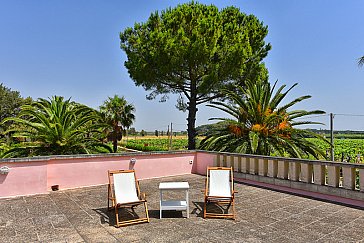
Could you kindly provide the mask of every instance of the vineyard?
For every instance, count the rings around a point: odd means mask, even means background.
[[[127,148],[140,151],[158,151],[179,150],[183,150],[187,149],[188,140],[187,140],[186,136],[178,136],[172,138],[172,145],[170,150],[169,146],[170,144],[167,136],[161,137],[151,136],[146,137],[129,137],[128,139],[124,139],[121,145]],[[335,156],[335,161],[342,161],[359,162],[364,163],[364,139],[356,139],[335,139],[334,142],[335,148],[334,152]],[[323,151],[327,151],[328,156],[330,152],[330,144],[314,138],[307,138],[319,146]],[[197,138],[197,145],[201,139],[202,138]]]
[[[122,142],[122,146],[124,146],[129,149],[137,150],[142,151],[158,151],[179,150],[187,150],[188,140],[185,136],[180,136],[174,137],[172,138],[171,149],[170,146],[170,141],[167,136],[156,137],[150,136],[150,137],[143,138],[145,137],[141,137],[127,138],[129,139]]]
[[[364,139],[335,139],[334,142],[334,153],[335,161],[343,161],[358,162],[356,161],[363,163],[364,159]],[[317,139],[313,138],[308,138],[314,143],[329,154],[330,152],[330,146],[329,144]]]

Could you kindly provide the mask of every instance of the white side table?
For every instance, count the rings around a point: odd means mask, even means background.
[[[189,199],[188,192],[189,186],[188,182],[164,182],[159,184],[160,194],[160,218],[162,218],[162,210],[179,210],[183,211],[186,210],[187,214],[187,218],[189,218]],[[170,190],[178,190],[185,191],[185,200],[163,200],[163,191],[167,191]]]

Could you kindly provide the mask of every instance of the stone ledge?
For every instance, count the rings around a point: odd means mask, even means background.
[[[326,165],[333,166],[348,167],[360,169],[364,169],[364,164],[356,163],[340,162],[336,161],[314,160],[313,160],[298,158],[279,157],[271,156],[255,155],[251,154],[244,154],[225,152],[203,151],[199,150],[195,150],[196,152],[211,153],[222,156],[234,156],[248,158],[263,159],[272,160],[276,160],[288,162],[302,163],[316,165]]]
[[[196,151],[192,150],[178,150],[174,151],[165,151],[143,152],[137,152],[119,153],[115,153],[93,154],[85,154],[69,155],[65,155],[43,156],[39,156],[20,158],[12,158],[0,159],[0,163],[22,162],[39,161],[45,162],[46,161],[52,160],[73,159],[93,158],[97,158],[104,157],[102,158],[121,157],[139,156],[150,155],[168,155],[183,154],[196,153]]]

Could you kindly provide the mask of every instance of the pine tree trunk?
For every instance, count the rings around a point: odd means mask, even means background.
[[[193,97],[191,94],[191,98],[188,105],[188,119],[187,117],[188,125],[188,150],[195,150],[196,148],[196,143],[195,139],[196,133],[195,125],[197,109],[196,102],[196,97]]]

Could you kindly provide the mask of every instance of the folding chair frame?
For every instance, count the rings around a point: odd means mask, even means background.
[[[145,223],[150,221],[149,218],[147,205],[147,201],[145,195],[145,193],[140,194],[139,182],[136,177],[135,174],[135,170],[114,170],[112,171],[108,171],[108,177],[109,181],[108,188],[108,210],[115,209],[116,225],[114,226],[118,227],[130,225],[140,223]],[[122,203],[118,203],[117,205],[116,198],[114,192],[114,185],[113,180],[112,178],[114,174],[118,174],[121,173],[134,173],[135,182],[136,184],[137,194],[139,201],[134,202]],[[136,206],[141,205],[139,204],[143,204],[145,209],[145,213],[146,217],[145,218],[141,218],[121,221],[119,217],[119,208],[132,208],[132,209]],[[110,208],[110,200],[112,204]]]
[[[205,189],[204,192],[205,192],[204,199],[204,208],[203,217],[206,218],[230,218],[234,220],[236,219],[235,206],[235,200],[234,193],[237,193],[237,191],[234,191],[233,176],[233,171],[231,167],[230,168],[224,167],[208,167],[207,169]],[[229,170],[230,172],[231,193],[231,197],[219,196],[209,196],[209,184],[210,170]],[[231,205],[232,209],[232,213],[208,213],[207,210],[207,205],[210,203],[214,203],[220,206],[228,205],[227,206],[227,212]]]

